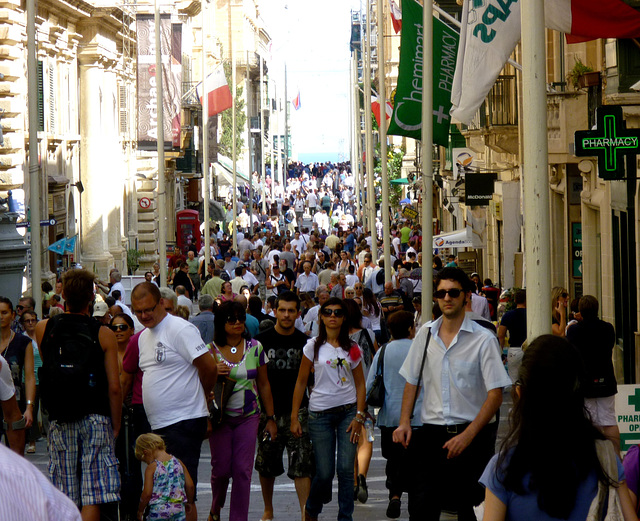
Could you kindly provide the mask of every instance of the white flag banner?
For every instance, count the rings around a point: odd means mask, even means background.
[[[470,123],[508,60],[520,38],[520,3],[516,0],[490,0],[482,2],[471,0],[465,0],[463,7],[459,49],[452,89],[452,105],[451,116],[464,124]]]

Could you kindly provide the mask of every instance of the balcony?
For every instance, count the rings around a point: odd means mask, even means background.
[[[567,92],[556,92],[547,95],[548,154],[550,163],[564,163],[577,161],[570,150],[570,146],[574,140],[574,133],[578,130],[584,130],[590,128],[589,123],[588,96],[583,91],[569,91]]]
[[[477,146],[488,146],[497,152],[514,154],[518,154],[518,115],[516,75],[503,75],[498,77],[494,85],[469,126],[461,125],[461,133],[472,141],[476,141]]]

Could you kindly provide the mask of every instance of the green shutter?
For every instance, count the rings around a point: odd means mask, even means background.
[[[44,132],[44,85],[43,72],[44,66],[42,61],[38,61],[37,65],[38,99],[37,101],[38,105],[38,131]]]

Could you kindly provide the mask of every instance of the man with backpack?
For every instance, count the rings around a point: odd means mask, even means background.
[[[115,440],[120,429],[122,403],[115,333],[91,317],[90,308],[94,299],[94,273],[83,269],[76,269],[64,273],[62,290],[68,312],[40,322],[36,327],[36,337],[43,363],[40,374],[40,387],[43,405],[48,412],[51,423],[48,435],[51,479],[53,483],[76,503],[81,509],[83,520],[98,520],[101,516],[100,505],[119,501],[120,480],[114,449]]]

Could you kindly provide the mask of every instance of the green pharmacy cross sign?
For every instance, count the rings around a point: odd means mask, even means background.
[[[622,108],[618,106],[603,106],[598,108],[596,113],[597,123],[595,130],[581,131],[575,131],[575,156],[597,156],[598,162],[599,177],[608,180],[619,180],[625,178],[625,163],[622,158],[627,155],[636,155],[640,153],[640,129],[627,129],[623,116]]]

